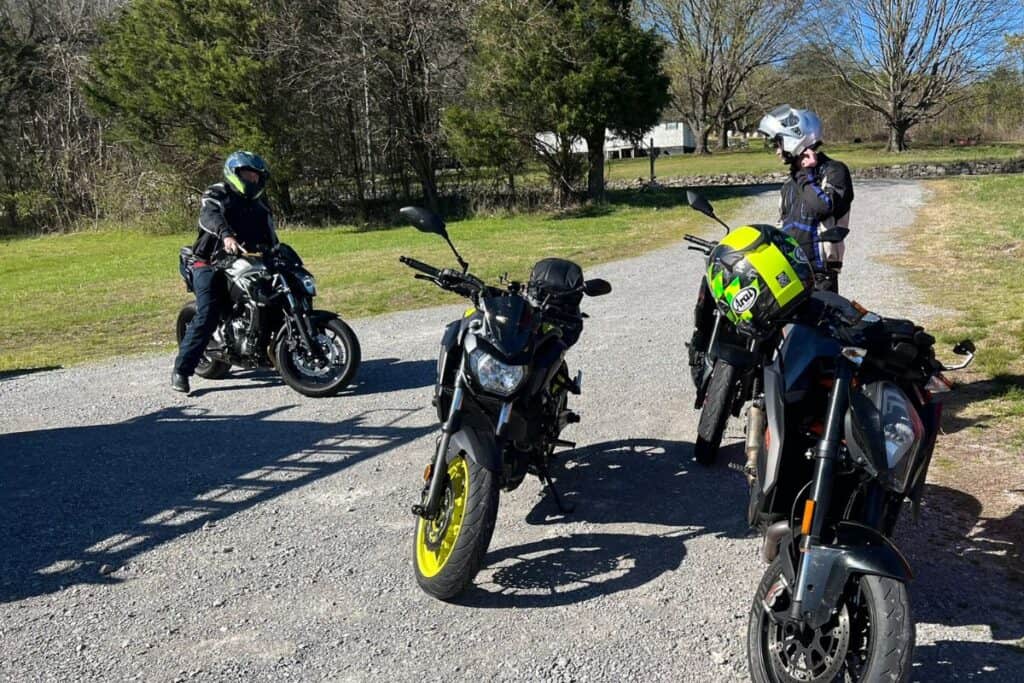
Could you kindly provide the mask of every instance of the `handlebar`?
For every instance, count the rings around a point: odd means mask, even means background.
[[[399,257],[400,262],[433,278],[437,278],[441,274],[441,270],[412,258],[404,256]]]

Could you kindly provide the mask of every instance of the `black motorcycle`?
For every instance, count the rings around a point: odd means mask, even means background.
[[[312,301],[316,294],[315,278],[304,267],[297,253],[288,245],[280,243],[261,252],[245,253],[235,256],[220,252],[212,266],[224,272],[229,304],[222,313],[222,318],[196,369],[196,374],[209,380],[226,377],[233,365],[248,368],[274,367],[286,384],[301,394],[312,397],[324,397],[336,394],[351,383],[360,364],[361,352],[357,338],[351,328],[334,313],[313,308]],[[196,312],[195,302],[190,302],[181,309],[177,321],[177,337],[179,344]],[[181,249],[180,270],[188,290],[192,292],[190,267],[193,257],[190,247]]]
[[[595,297],[612,291],[605,280],[584,280],[580,266],[563,259],[544,259],[535,265],[528,283],[508,281],[501,287],[488,285],[472,274],[452,243],[441,218],[425,209],[406,207],[400,212],[417,229],[442,236],[449,244],[462,270],[439,269],[404,256],[399,260],[419,272],[414,276],[472,300],[473,306],[445,328],[438,361],[434,400],[442,430],[424,476],[425,487],[413,512],[417,516],[413,561],[417,583],[429,594],[444,601],[459,595],[472,581],[483,562],[495,524],[500,489],[515,490],[529,473],[541,479],[561,512],[568,513],[552,483],[548,470],[556,447],[574,448],[576,444],[559,438],[566,425],[580,421],[578,416],[567,408],[567,395],[580,393],[581,376],[571,377],[563,356],[579,337],[585,316],[578,308],[584,294]]]
[[[710,294],[705,279],[701,281],[694,313],[695,334],[689,345],[691,370],[696,392],[694,408],[701,411],[694,448],[695,461],[704,465],[713,465],[716,459],[730,415],[739,418],[744,405],[748,405],[748,418],[757,423],[763,420],[763,407],[757,402],[750,403],[758,391],[757,383],[760,377],[758,340],[744,337],[729,322],[718,309]],[[687,195],[689,205],[695,210],[717,221],[729,233],[731,228],[715,214],[712,205],[700,194],[688,190]],[[684,239],[692,244],[689,248],[708,255],[717,242],[685,234]],[[819,236],[822,242],[838,242],[843,240],[849,232],[847,228],[835,228]],[[748,443],[746,469],[749,477],[752,473],[754,452]]]

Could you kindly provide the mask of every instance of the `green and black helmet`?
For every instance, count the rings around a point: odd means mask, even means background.
[[[769,327],[774,321],[788,313],[809,296],[813,289],[813,271],[806,255],[795,240],[770,225],[741,226],[724,237],[708,256],[707,280],[710,291],[719,309],[744,334],[754,334]]]

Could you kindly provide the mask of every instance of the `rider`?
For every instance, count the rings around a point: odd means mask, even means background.
[[[265,162],[258,155],[245,151],[236,151],[227,158],[223,167],[224,181],[211,185],[202,196],[198,236],[193,246],[192,282],[196,300],[196,312],[182,339],[172,373],[171,385],[174,390],[186,393],[190,391],[189,378],[194,372],[219,322],[227,296],[223,273],[213,266],[214,255],[221,251],[236,255],[244,251],[243,245],[252,248],[262,245],[275,245],[277,241],[271,209],[264,196],[269,170]]]
[[[832,228],[848,228],[851,204],[854,198],[852,179],[846,165],[825,155],[819,149],[823,142],[821,121],[814,112],[783,105],[764,115],[757,130],[768,137],[781,160],[789,166],[790,174],[781,191],[780,227],[800,243],[811,262],[815,272],[816,288],[838,293],[838,276],[842,266],[844,247],[842,243],[826,243],[819,240],[819,233]]]

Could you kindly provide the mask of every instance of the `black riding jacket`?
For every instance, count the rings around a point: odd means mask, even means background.
[[[274,245],[278,243],[271,209],[264,198],[249,200],[229,190],[224,183],[218,183],[209,187],[202,196],[199,220],[199,233],[192,249],[196,260],[209,261],[217,250],[221,248],[223,239],[232,236],[248,250],[255,250],[261,247]]]
[[[849,216],[854,194],[851,176],[846,165],[819,152],[817,166],[809,169],[800,169],[792,173],[781,189],[780,225],[783,231],[796,239],[800,243],[816,271],[826,271],[826,262],[842,261],[842,247],[835,248],[838,255],[826,254],[819,237],[819,229],[830,229],[834,227],[849,227]]]

